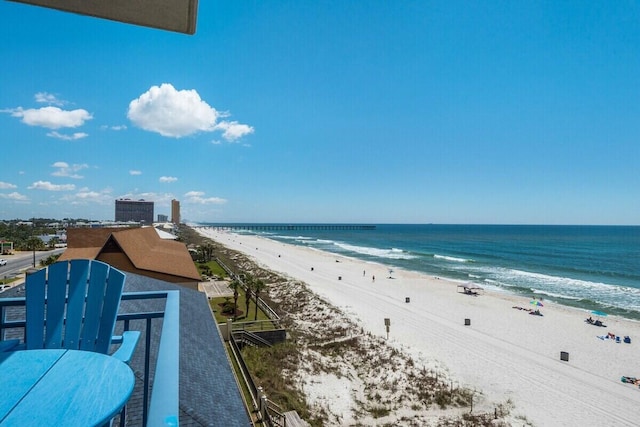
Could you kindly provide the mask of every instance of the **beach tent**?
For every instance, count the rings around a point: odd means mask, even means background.
[[[457,288],[457,292],[462,293],[469,294],[473,294],[473,293],[477,294],[479,290],[480,291],[484,289],[483,288],[475,284],[471,283],[461,283],[463,284],[458,284]]]

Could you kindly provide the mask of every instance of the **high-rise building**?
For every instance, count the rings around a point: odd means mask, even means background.
[[[138,200],[124,199],[118,199],[115,203],[115,222],[127,222],[131,221],[138,222],[143,222],[149,224],[153,223],[154,215],[154,202],[150,201],[146,201],[142,199]]]
[[[163,222],[167,222],[168,220],[168,216],[164,214],[158,214],[157,217],[157,221],[161,223]]]
[[[171,202],[171,222],[174,224],[180,224],[180,202],[177,200],[173,199]]]

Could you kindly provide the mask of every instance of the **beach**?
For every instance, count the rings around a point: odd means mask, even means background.
[[[418,363],[441,366],[455,383],[477,391],[481,402],[488,406],[510,401],[513,405],[513,419],[522,420],[518,425],[555,426],[565,425],[588,426],[638,426],[640,388],[621,382],[621,376],[640,376],[640,326],[638,322],[612,316],[601,318],[606,327],[598,327],[584,322],[591,315],[588,311],[564,307],[545,300],[538,300],[540,307],[533,306],[530,299],[482,289],[477,296],[464,294],[456,282],[441,278],[395,268],[391,273],[387,266],[299,246],[285,244],[253,235],[231,233],[213,228],[197,228],[200,233],[231,249],[244,253],[263,268],[305,283],[309,289],[338,309],[367,331],[408,353]],[[337,408],[344,407],[345,394],[335,394],[333,403],[324,392],[325,405]],[[600,339],[609,333],[632,338],[630,344],[610,339]],[[529,314],[537,307],[544,316]],[[389,319],[388,340],[385,319]]]

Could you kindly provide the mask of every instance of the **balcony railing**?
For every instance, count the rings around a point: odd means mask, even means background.
[[[142,405],[128,405],[128,418],[138,421],[126,425],[137,424],[144,426],[179,426],[179,290],[123,293],[116,331],[137,330],[141,331],[141,338],[131,363],[134,372],[140,372],[142,386],[135,389],[141,389],[141,396],[136,396],[136,390],[130,400],[141,398]],[[18,338],[25,339],[25,297],[13,297],[0,299],[0,340]],[[131,406],[135,406],[139,413],[134,412]]]

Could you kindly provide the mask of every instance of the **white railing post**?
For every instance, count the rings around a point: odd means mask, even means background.
[[[267,420],[268,415],[267,400],[267,396],[264,394],[262,394],[261,399],[261,405],[262,409],[261,413],[262,417],[263,420]]]

